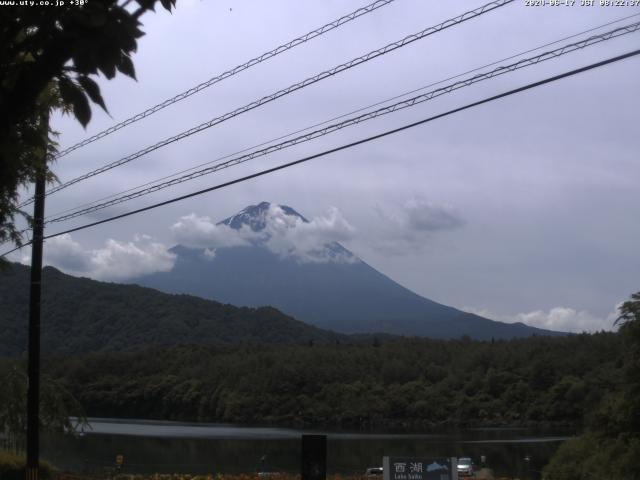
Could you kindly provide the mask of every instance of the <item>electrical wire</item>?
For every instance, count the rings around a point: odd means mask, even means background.
[[[95,205],[102,201],[117,197],[143,187],[155,184],[159,182],[213,163],[251,150],[314,128],[355,113],[387,103],[394,100],[442,83],[485,68],[523,55],[561,42],[588,33],[592,32],[611,25],[640,15],[640,14],[633,14],[606,23],[571,35],[493,62],[461,73],[416,89],[395,96],[324,121],[313,125],[241,150],[195,166],[155,180],[100,199],[58,212],[51,216],[54,217],[70,212]],[[19,233],[24,233],[30,230],[25,228]],[[11,241],[7,240],[0,245],[3,245]],[[55,221],[55,218],[46,222]]]
[[[226,182],[161,202],[111,217],[45,236],[45,240],[86,229],[174,203],[256,178],[328,155],[398,133],[451,115],[519,93],[594,69],[627,59],[640,54],[640,49],[632,51],[575,69],[498,94],[415,122],[368,137],[290,162]],[[12,250],[1,255],[4,256],[22,247],[17,247]]]
[[[368,13],[372,12],[391,3],[396,0],[377,0],[372,3],[356,10],[335,20],[260,55],[240,65],[234,67],[214,77],[147,109],[88,138],[65,149],[58,153],[54,158],[58,159],[74,151],[109,135],[129,125],[139,121],[171,105],[187,98],[217,83],[298,46],[339,27]]]
[[[72,185],[132,161],[156,150],[212,127],[225,121],[296,91],[381,56],[438,32],[489,12],[513,2],[515,0],[495,0],[482,6],[445,21],[435,26],[430,27],[354,59],[283,89],[225,114],[149,146],[130,155],[68,181],[49,190],[47,196],[55,193]],[[32,198],[19,206],[22,207],[32,202]]]
[[[498,64],[573,38],[580,36],[640,15],[639,13],[617,19],[606,23],[539,46],[484,65],[415,89],[394,96],[323,121],[315,124],[234,152],[223,156],[156,179],[145,183],[77,206],[56,212],[51,217],[59,216],[74,211],[95,205],[105,201],[157,183],[197,169],[252,150],[312,129],[340,119],[384,104],[426,89],[463,76]]]
[[[143,196],[206,175],[279,151],[372,119],[426,102],[443,95],[488,79],[541,63],[590,46],[640,30],[640,21],[602,34],[592,36],[584,40],[563,46],[554,50],[548,51],[536,56],[520,60],[509,65],[499,67],[491,71],[474,76],[417,96],[328,126],[271,146],[232,159],[201,170],[118,197],[114,199],[47,220],[46,224],[65,221]]]

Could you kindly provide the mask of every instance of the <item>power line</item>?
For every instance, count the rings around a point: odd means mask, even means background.
[[[50,216],[54,217],[95,205],[106,200],[121,196],[134,191],[197,169],[252,150],[312,129],[346,117],[384,104],[443,83],[478,71],[541,49],[600,29],[640,15],[639,13],[620,18],[606,23],[527,50],[446,78],[404,93],[394,96],[323,121],[315,124],[237,151],[174,173],[116,193],[70,208],[57,212]]]
[[[187,98],[211,86],[254,66],[339,27],[349,22],[389,4],[396,0],[377,0],[371,3],[303,35],[230,69],[171,98],[151,107],[146,110],[131,117],[63,150],[56,155],[56,160],[74,151],[109,135],[129,125],[139,121],[171,105]]]
[[[360,108],[302,129],[281,136],[224,156],[212,161],[206,162],[195,166],[130,189],[75,207],[64,210],[51,216],[59,215],[86,207],[93,206],[98,202],[120,196],[124,194],[146,186],[152,185],[157,182],[194,170],[202,166],[207,165],[268,144],[291,136],[296,134],[347,116],[388,102],[445,82],[499,63],[511,59],[519,57],[523,55],[561,42],[611,25],[640,15],[640,14],[633,14],[612,21],[554,41],[510,56],[493,62],[461,73],[416,89],[395,96],[368,106]],[[610,35],[624,29],[628,29],[628,34],[637,29],[637,25],[629,25],[601,35]],[[55,218],[46,222],[61,221],[61,219]],[[586,40],[588,41],[599,37],[598,35]],[[30,229],[23,229],[21,233],[27,232]],[[84,210],[80,213],[90,213]],[[551,52],[546,52],[545,55]],[[103,207],[112,205],[110,204]]]
[[[223,188],[294,166],[321,157],[394,134],[424,124],[509,96],[541,86],[597,68],[611,64],[640,54],[640,48],[630,52],[566,72],[501,93],[448,111],[440,114],[362,139],[287,163],[197,191],[145,207],[53,234],[43,237],[49,239],[75,232],[147,211]],[[22,247],[18,247],[0,256],[4,256]]]
[[[53,217],[94,205],[100,202],[114,198],[136,190],[196,169],[269,144],[348,116],[389,102],[460,77],[526,54],[603,28],[635,17],[640,16],[639,13],[623,17],[544,44],[469,70],[412,90],[342,114],[312,125],[240,150],[171,174],[102,198],[60,211],[51,215]],[[25,233],[31,229],[23,229],[20,233]],[[11,242],[8,240],[1,243],[0,246]]]
[[[167,145],[181,140],[267,103],[359,65],[443,30],[484,14],[513,2],[515,0],[494,0],[494,1],[450,19],[435,26],[430,27],[354,59],[283,89],[232,111],[147,147],[135,153],[68,181],[49,190],[47,196],[77,183],[132,161]],[[32,202],[31,198],[19,206],[22,207]]]
[[[595,35],[579,42],[572,43],[536,56],[520,60],[509,65],[499,67],[491,71],[477,75],[388,106],[339,122],[280,143],[235,158],[198,171],[121,196],[71,213],[48,220],[47,224],[71,219],[140,197],[227,168],[291,147],[334,132],[381,116],[414,106],[476,83],[540,63],[604,41],[640,30],[640,21],[599,35]]]
[[[31,240],[21,245],[17,246],[10,250],[2,254],[0,257],[4,257],[14,252],[32,244],[32,242]]]

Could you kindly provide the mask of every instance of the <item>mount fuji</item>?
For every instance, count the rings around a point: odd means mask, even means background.
[[[177,257],[172,271],[154,273],[129,281],[169,293],[184,293],[235,305],[256,307],[270,305],[304,322],[343,333],[380,333],[437,338],[456,338],[466,335],[475,339],[504,339],[536,335],[557,335],[561,333],[529,327],[523,324],[497,322],[432,301],[409,290],[373,268],[339,243],[324,234],[323,226],[310,221],[290,207],[264,202],[251,206],[216,224],[199,225],[196,216],[184,217],[174,228],[188,232],[189,246],[180,244],[170,249]]]

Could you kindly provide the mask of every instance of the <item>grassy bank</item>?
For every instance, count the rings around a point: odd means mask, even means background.
[[[85,476],[66,473],[60,473],[53,480],[103,480],[107,478],[110,480],[300,480],[300,475],[287,474],[281,473],[265,476],[261,476],[257,474],[215,474],[201,475],[179,474],[122,474],[106,477]],[[483,469],[476,472],[475,480],[519,480],[511,477],[502,477],[496,478],[490,469]],[[360,475],[351,475],[331,474],[326,477],[327,480],[367,480],[367,477]]]
[[[26,460],[25,456],[11,452],[0,450],[0,480],[24,480],[25,476]],[[41,461],[40,464],[40,480],[54,480],[57,478],[55,469],[49,463]]]

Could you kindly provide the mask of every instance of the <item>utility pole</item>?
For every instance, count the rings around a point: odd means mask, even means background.
[[[28,378],[27,401],[27,441],[26,480],[39,480],[39,418],[40,362],[40,343],[41,285],[43,248],[44,213],[45,201],[45,188],[47,165],[48,139],[41,171],[37,173],[35,184],[32,244],[29,320],[28,347]],[[45,114],[43,120],[43,125],[48,136],[49,115]]]
[[[302,453],[301,464],[301,480],[326,480],[327,462],[327,435],[311,435],[307,434],[302,436],[301,449]]]

